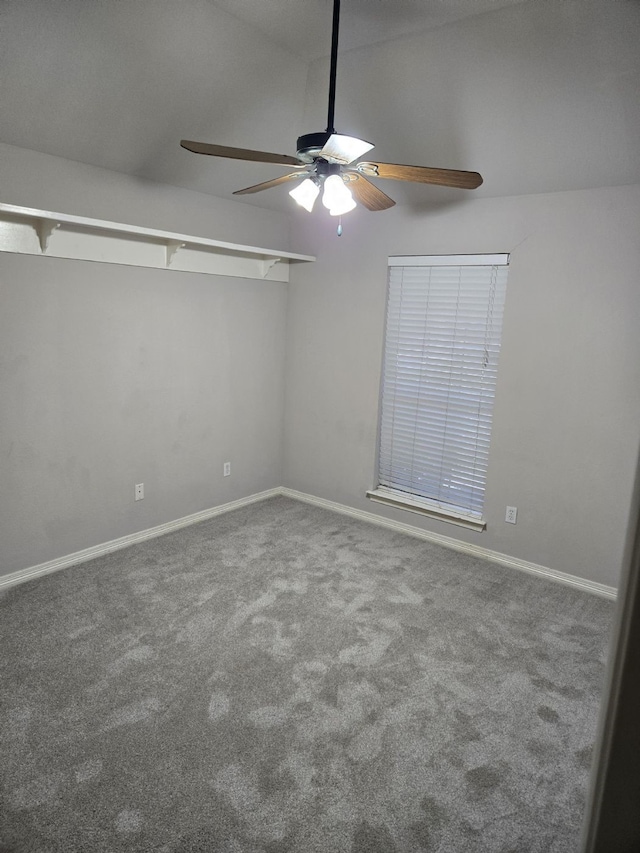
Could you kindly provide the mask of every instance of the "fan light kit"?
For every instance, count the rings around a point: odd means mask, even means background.
[[[312,211],[315,201],[320,191],[319,182],[310,178],[306,178],[297,186],[288,193],[297,203],[310,212]]]
[[[332,216],[341,215],[348,212],[356,207],[356,203],[353,199],[352,195],[344,183],[340,175],[334,174],[329,176],[325,179],[322,203],[329,211]]]
[[[443,169],[368,161],[355,162],[374,147],[372,143],[351,136],[335,133],[334,121],[340,0],[334,0],[327,130],[298,137],[296,156],[284,155],[185,140],[179,144],[193,153],[293,167],[296,171],[268,181],[236,191],[234,195],[250,194],[295,181],[296,185],[288,193],[302,207],[310,212],[322,190],[322,202],[332,216],[340,217],[360,204],[371,211],[386,210],[396,203],[374,184],[369,178],[391,179],[473,190],[482,184],[482,177],[477,172]],[[338,234],[343,232],[339,223]]]

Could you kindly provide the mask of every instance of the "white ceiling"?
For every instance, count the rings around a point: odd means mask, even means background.
[[[325,129],[332,0],[0,0],[0,141],[153,180],[230,198],[233,190],[281,175],[283,168],[193,155],[179,148],[180,138],[294,154],[297,135]],[[385,161],[481,171],[485,184],[474,194],[496,196],[640,182],[640,0],[343,0],[335,123],[338,130],[376,142],[374,156]],[[455,202],[466,193],[380,180],[380,184],[395,200],[419,207]],[[240,199],[245,203],[286,210],[292,205],[283,187]]]
[[[398,37],[437,27],[468,17],[522,2],[524,0],[345,0],[341,4],[339,47],[348,50],[394,39]],[[216,0],[216,5],[259,30],[277,44],[303,59],[315,59],[330,53],[333,0],[307,0],[303,3],[298,0]]]

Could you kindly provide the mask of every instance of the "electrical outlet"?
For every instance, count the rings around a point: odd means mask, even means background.
[[[506,508],[505,522],[509,523],[516,524],[517,516],[517,508],[508,506]]]
[[[135,489],[134,494],[136,501],[144,499],[144,484],[140,483],[135,485]]]
[[[230,462],[225,462],[223,466],[223,476],[230,476],[231,471],[230,470]]]

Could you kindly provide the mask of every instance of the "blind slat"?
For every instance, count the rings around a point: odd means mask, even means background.
[[[421,257],[414,266],[390,265],[382,396],[379,465],[379,485],[480,516],[483,505],[507,275],[507,266],[492,265],[464,266],[431,266]]]

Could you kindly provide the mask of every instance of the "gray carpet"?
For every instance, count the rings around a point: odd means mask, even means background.
[[[577,850],[613,603],[289,499],[276,498],[17,587],[0,597],[0,736],[2,788],[0,846],[17,853],[118,853],[124,851],[255,853],[566,853]]]

